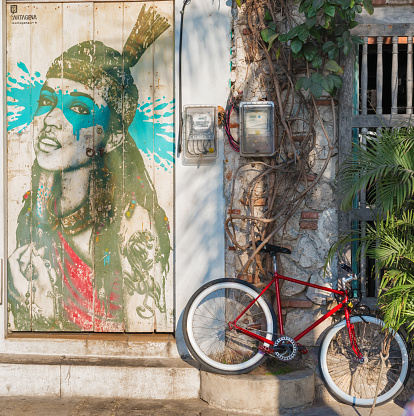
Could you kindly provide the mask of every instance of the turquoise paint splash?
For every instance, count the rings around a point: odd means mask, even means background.
[[[166,171],[171,171],[172,167],[175,162],[174,155],[174,127],[173,123],[174,107],[174,100],[160,104],[153,108],[151,99],[149,96],[147,101],[142,103],[138,108],[134,119],[129,128],[129,132],[133,138],[137,146],[149,159],[153,159],[156,164]],[[157,99],[156,102],[165,101],[165,97],[162,99]]]
[[[38,106],[38,100],[41,89],[43,85],[43,80],[41,80],[39,72],[35,72],[34,76],[31,76],[25,64],[20,61],[17,65],[20,71],[14,79],[8,73],[7,84],[7,100],[8,110],[7,108],[8,131],[17,128],[19,132],[23,131],[31,122]]]
[[[150,96],[146,101],[139,105],[134,119],[129,128],[129,132],[140,150],[147,158],[154,161],[159,169],[171,171],[175,162],[174,155],[175,151],[174,144],[174,100],[169,102],[163,97],[154,101],[158,104],[154,107]],[[30,125],[37,109],[41,89],[44,83],[39,72],[35,72],[33,77],[23,62],[17,64],[19,70],[14,73],[14,79],[9,73],[7,80],[7,97],[8,111],[7,116],[8,122],[7,131],[15,129],[20,132]]]

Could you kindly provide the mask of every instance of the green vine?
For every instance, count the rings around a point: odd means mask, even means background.
[[[342,85],[341,75],[343,71],[339,63],[340,50],[347,56],[352,49],[354,44],[363,44],[362,38],[351,34],[350,30],[359,24],[354,20],[357,13],[361,13],[364,8],[369,14],[373,14],[372,0],[296,0],[295,3],[299,5],[299,12],[304,14],[304,22],[291,28],[287,33],[280,33],[277,27],[277,23],[268,9],[265,13],[264,19],[267,23],[267,27],[261,31],[261,37],[268,46],[268,51],[275,47],[276,58],[279,59],[282,44],[289,43],[293,58],[300,60],[305,60],[308,69],[307,76],[298,78],[295,85],[297,92],[301,89],[310,90],[314,97],[320,98],[325,90],[330,96],[335,96]]]

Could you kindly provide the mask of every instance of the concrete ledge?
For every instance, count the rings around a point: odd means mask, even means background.
[[[87,397],[100,398],[144,399],[161,400],[166,400],[199,399],[200,377],[199,370],[189,365],[180,359],[146,359],[107,357],[77,357],[26,355],[0,355],[0,396],[29,396],[40,397],[83,398]]]
[[[201,387],[200,394],[202,399],[212,406],[230,411],[241,412],[252,414],[268,414],[277,415],[286,411],[304,408],[312,405],[315,393],[315,382],[314,371],[307,369],[293,372],[285,375],[272,376],[274,375],[254,375],[224,376],[205,372],[201,372]]]
[[[170,334],[119,334],[95,333],[97,334],[83,333],[12,333],[7,336],[1,349],[1,354],[30,354],[80,356],[110,356],[144,358],[180,358],[174,337]]]

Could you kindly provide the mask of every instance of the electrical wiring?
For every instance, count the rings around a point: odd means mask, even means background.
[[[224,129],[228,138],[229,143],[231,147],[234,151],[239,152],[240,150],[240,145],[239,141],[234,138],[231,132],[231,125],[230,120],[233,109],[237,109],[242,97],[243,92],[238,93],[235,98],[232,91],[231,91],[228,98],[224,115]]]

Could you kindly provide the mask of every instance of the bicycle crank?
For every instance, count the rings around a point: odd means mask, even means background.
[[[294,339],[287,336],[280,336],[275,342],[272,348],[273,350],[272,354],[277,358],[282,361],[290,361],[296,356],[298,351],[298,347]]]

